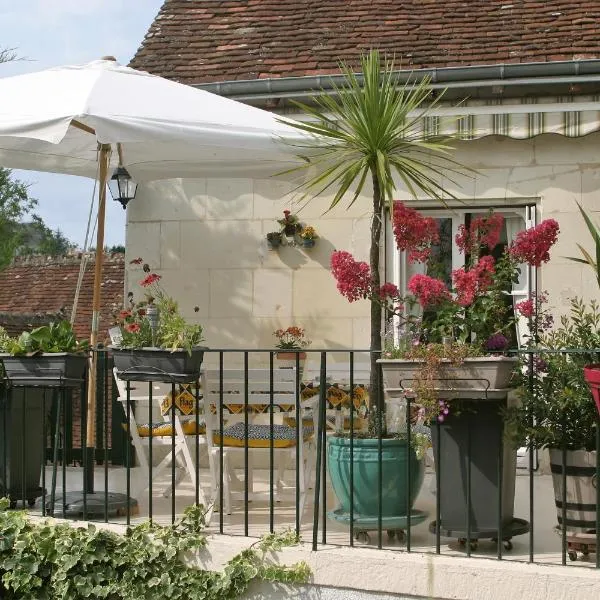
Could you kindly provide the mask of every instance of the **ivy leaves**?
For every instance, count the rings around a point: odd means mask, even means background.
[[[24,598],[38,598],[42,600],[77,600],[87,598],[114,600],[162,599],[201,600],[223,600],[237,597],[244,593],[252,581],[259,580],[301,583],[307,581],[310,572],[305,562],[287,567],[265,561],[265,554],[299,542],[294,533],[270,534],[254,547],[245,550],[231,560],[221,573],[187,567],[182,560],[182,554],[207,546],[204,533],[204,510],[202,506],[189,507],[180,521],[166,528],[148,523],[132,528],[123,536],[93,526],[78,528],[68,524],[32,523],[24,512],[7,511],[8,502],[0,499],[0,597],[10,600]]]

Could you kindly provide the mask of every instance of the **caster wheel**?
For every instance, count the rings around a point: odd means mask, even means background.
[[[387,534],[389,540],[393,540],[395,538],[395,534],[396,534],[395,530],[389,530],[388,529]]]
[[[472,542],[471,542],[470,546],[470,550],[472,551],[476,551],[478,548],[478,542],[476,541]]]
[[[359,531],[361,532],[356,533],[355,538],[358,541],[362,543],[369,544],[370,542],[370,537],[368,533],[364,531]]]
[[[466,545],[466,539],[462,538],[461,537],[458,541],[458,542],[461,547],[465,547]]]
[[[569,551],[568,554],[569,559],[572,561],[576,561],[577,559],[577,552],[573,551]]]
[[[504,548],[508,551],[509,551],[513,549],[513,545],[511,541],[509,540],[505,540],[504,543]]]
[[[400,529],[401,530],[396,530],[396,534],[397,538],[400,542],[404,542],[406,538],[406,535],[404,530]]]
[[[588,546],[583,546],[582,549],[582,555],[585,557],[589,556],[589,550]]]

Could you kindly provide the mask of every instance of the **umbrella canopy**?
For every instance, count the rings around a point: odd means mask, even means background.
[[[84,65],[53,68],[34,73],[0,79],[0,165],[15,168],[96,177],[98,165],[98,144],[120,144],[122,164],[137,181],[182,177],[223,176],[260,176],[271,175],[294,165],[298,160],[288,142],[301,142],[304,134],[282,123],[269,112],[156,76],[118,65],[114,60],[100,60]],[[109,171],[120,161],[114,152],[109,165]]]
[[[114,167],[123,165],[136,181],[203,176],[256,177],[271,175],[293,167],[298,162],[290,143],[302,143],[305,134],[282,123],[271,113],[158,77],[121,66],[111,59],[97,61],[81,66],[58,67],[34,73],[0,79],[0,166],[85,176],[99,179],[98,220],[91,342],[93,347],[98,339],[104,235],[106,183]],[[88,410],[87,433],[88,447],[93,449],[95,441],[95,362],[97,356],[94,352],[88,385]]]

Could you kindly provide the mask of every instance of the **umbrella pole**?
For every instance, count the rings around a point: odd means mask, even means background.
[[[106,190],[111,149],[110,145],[104,144],[100,148],[99,163],[99,198],[95,262],[95,268],[93,294],[93,311],[90,342],[92,350],[88,380],[88,396],[86,442],[86,470],[84,488],[86,493],[94,493],[94,472],[96,437],[96,417],[97,369],[98,359],[97,348],[101,301],[101,288],[103,267]]]

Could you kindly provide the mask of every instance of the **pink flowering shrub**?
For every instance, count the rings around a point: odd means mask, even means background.
[[[385,283],[374,290],[368,263],[354,260],[350,252],[335,251],[331,258],[331,269],[341,294],[351,302],[364,298],[383,303],[387,316],[398,315],[403,323],[414,323],[409,314],[413,305],[419,303],[423,309],[427,341],[439,341],[444,336],[450,335],[464,342],[475,343],[487,351],[502,351],[508,346],[515,319],[514,310],[506,294],[519,274],[519,262],[538,267],[549,259],[549,249],[557,241],[558,223],[550,219],[527,231],[519,232],[514,242],[495,258],[491,253],[499,244],[504,221],[500,214],[473,217],[468,227],[462,226],[454,239],[459,249],[465,256],[465,266],[452,271],[452,289],[442,280],[427,274],[414,274],[406,286],[411,295],[404,297],[393,283]],[[397,247],[407,252],[409,261],[430,261],[432,245],[439,243],[439,234],[435,220],[424,216],[400,202],[395,202],[393,216],[393,227]],[[531,318],[540,311],[540,302],[546,298],[542,295],[518,304],[515,308],[518,314]],[[536,327],[548,325],[541,322],[536,321]]]
[[[435,219],[421,215],[418,211],[407,206],[399,201],[395,201],[393,208],[393,231],[397,248],[408,253],[408,260],[411,262],[426,262],[430,256],[432,245],[439,242],[439,236],[438,227]]]
[[[543,221],[538,225],[530,229],[519,232],[515,240],[511,245],[509,249],[509,253],[517,262],[526,263],[531,266],[540,267],[542,263],[546,263],[550,260],[549,250],[557,241],[559,230],[559,224],[553,219],[548,219]]]

